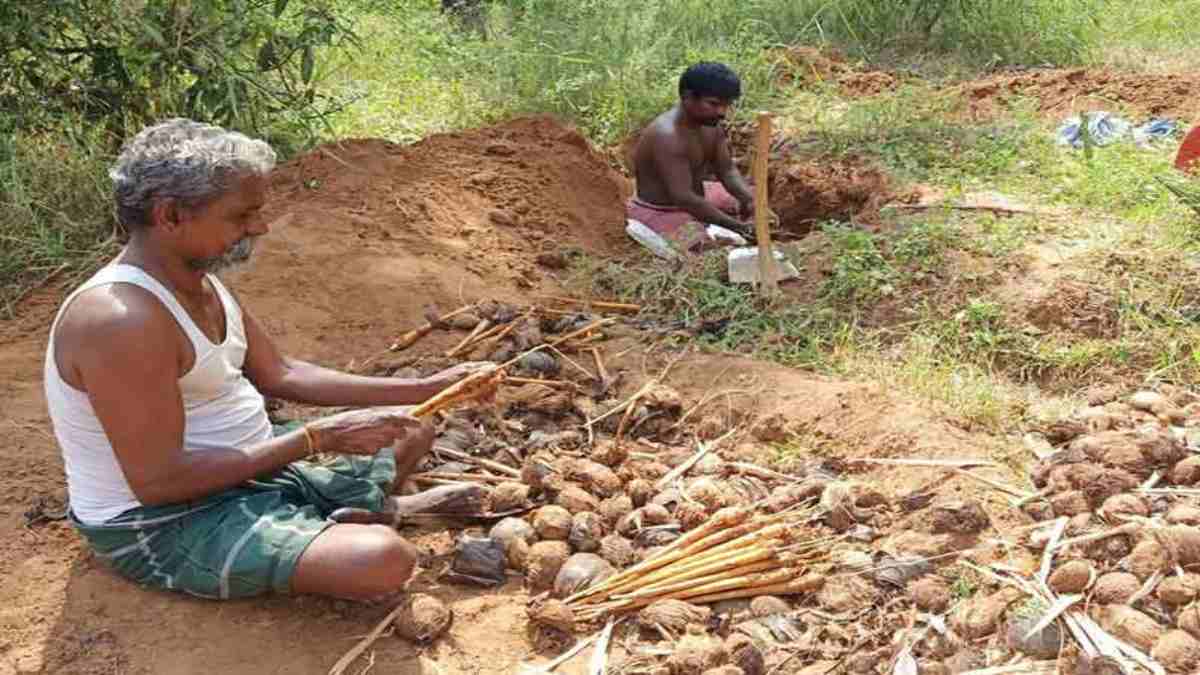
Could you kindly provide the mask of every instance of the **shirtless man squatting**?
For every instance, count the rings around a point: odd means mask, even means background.
[[[637,194],[627,203],[627,217],[648,227],[681,251],[693,252],[714,246],[716,242],[707,230],[707,225],[714,225],[744,236],[752,236],[754,201],[752,192],[734,164],[727,138],[721,126],[731,107],[741,95],[741,81],[731,69],[721,63],[701,62],[688,68],[679,79],[679,103],[660,115],[641,132],[633,154]],[[713,175],[718,180],[706,180]]]

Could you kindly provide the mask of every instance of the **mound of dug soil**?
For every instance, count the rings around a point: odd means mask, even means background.
[[[513,299],[532,289],[554,290],[554,266],[563,262],[557,252],[572,246],[601,256],[632,248],[623,231],[627,184],[578,133],[549,117],[518,118],[492,127],[432,136],[408,147],[370,138],[329,143],[282,165],[275,174],[266,218],[292,217],[291,223],[267,235],[250,266],[232,279],[277,336],[294,333],[298,341],[294,348],[313,351],[319,358],[343,358],[346,345],[336,338],[350,326],[361,339],[414,325],[430,305],[445,311],[464,304],[463,298]]]
[[[835,81],[845,95],[855,97],[871,96],[895,89],[899,79],[893,74],[883,71],[857,69],[847,62],[844,56],[832,50],[822,50],[810,47],[795,46],[776,52],[783,69],[780,80],[784,84],[800,83],[807,84],[816,84]]]
[[[1026,72],[999,74],[963,85],[963,93],[973,102],[987,101],[1005,95],[1017,95],[1033,97],[1039,100],[1039,111],[1061,117],[1083,110],[1121,106],[1142,115],[1170,117],[1191,125],[1200,115],[1200,103],[1194,95],[1200,85],[1200,72],[1160,75],[1121,72],[1109,69],[1039,69]]]
[[[611,252],[625,243],[622,226],[626,184],[578,132],[547,116],[520,118],[494,126],[457,133],[432,136],[413,145],[403,146],[376,139],[348,140],[327,144],[281,167],[275,179],[274,206],[281,211],[293,211],[306,222],[314,214],[355,223],[359,239],[395,240],[418,247],[424,255],[460,260],[467,269],[485,275],[510,266],[516,285],[528,287],[536,278],[534,262],[540,252],[573,245],[597,253]]]

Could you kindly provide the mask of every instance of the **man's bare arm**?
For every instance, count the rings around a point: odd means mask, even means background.
[[[186,452],[183,447],[184,411],[179,385],[179,353],[178,330],[169,314],[152,299],[135,297],[141,289],[129,289],[119,292],[125,302],[116,307],[97,298],[80,298],[70,310],[80,319],[63,323],[68,332],[59,336],[73,343],[71,332],[87,336],[88,349],[76,350],[73,356],[74,373],[80,378],[132,491],[144,505],[158,505],[193,500],[224,490],[302,457],[308,449],[304,434],[296,432],[248,447]]]
[[[392,378],[359,376],[337,371],[283,355],[264,329],[243,305],[242,310],[248,345],[245,367],[245,374],[263,394],[288,401],[323,406],[355,406],[410,405],[421,403],[440,391],[449,384],[437,380]]]
[[[143,505],[171,504],[203,498],[282,467],[308,454],[308,439],[301,430],[238,448],[187,450],[183,447],[185,421],[182,395],[178,385],[180,358],[178,329],[169,313],[142,289],[126,289],[113,294],[119,302],[99,296],[80,297],[64,319],[58,337],[67,346],[85,344],[79,337],[86,336],[86,348],[72,348],[72,373],[84,387],[130,487]],[[320,451],[373,454],[422,424],[394,407],[367,411],[357,411],[319,419],[307,425]]]
[[[736,230],[743,230],[745,225],[717,208],[705,199],[703,195],[694,191],[690,165],[685,144],[676,138],[661,140],[655,150],[654,156],[656,167],[666,186],[673,204],[685,210],[702,223],[713,224]]]
[[[714,168],[718,178],[726,189],[738,200],[742,208],[743,215],[751,214],[753,210],[754,200],[752,192],[735,165],[725,133],[719,130],[718,135]]]

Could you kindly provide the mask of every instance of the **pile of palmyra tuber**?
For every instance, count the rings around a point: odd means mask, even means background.
[[[810,632],[812,656],[838,643],[847,673],[891,672],[901,658],[912,658],[922,673],[952,673],[1025,662],[1033,673],[1055,660],[1097,669],[1110,658],[1132,672],[1197,673],[1200,664],[1200,404],[1183,392],[1141,392],[1124,401],[1094,399],[1088,409],[1040,430],[1047,443],[1030,477],[1033,487],[1011,502],[1027,519],[1002,545],[1022,549],[1043,569],[996,584],[1011,569],[984,567],[970,574],[990,587],[957,596],[949,586],[957,564],[970,546],[996,547],[978,538],[990,519],[975,501],[889,500],[877,491],[815,470],[787,476],[731,457],[732,443],[707,452],[748,418],[698,414],[658,377],[628,396],[617,396],[622,369],[604,360],[593,336],[612,327],[587,314],[502,308],[458,313],[449,322],[469,334],[446,358],[490,358],[506,367],[479,378],[498,391],[495,411],[461,410],[443,419],[434,459],[421,469],[417,485],[469,482],[481,486],[491,513],[513,513],[485,529],[463,534],[453,566],[465,579],[498,584],[517,574],[530,594],[529,619],[536,630],[563,637],[597,630],[609,619],[631,616],[651,634],[676,641],[685,656],[627,672],[763,672],[763,639],[748,640],[742,630],[723,641],[711,636],[712,608],[752,599],[753,616],[815,606],[834,619],[869,610],[877,639],[859,651],[840,638],[833,619]],[[946,619],[945,632],[900,630],[908,622],[877,608],[891,599]]]

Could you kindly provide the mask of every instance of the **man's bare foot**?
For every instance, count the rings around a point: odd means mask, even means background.
[[[366,509],[346,507],[335,510],[327,518],[337,523],[370,524],[384,524],[398,527],[408,515],[484,516],[487,507],[484,488],[472,484],[441,486],[412,495],[387,497],[382,511],[373,512]]]
[[[417,514],[458,515],[482,515],[487,509],[485,489],[477,484],[463,484],[440,486],[413,495],[389,497],[385,509],[402,518],[406,515]]]

